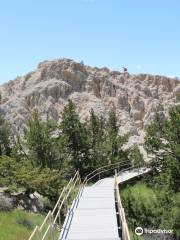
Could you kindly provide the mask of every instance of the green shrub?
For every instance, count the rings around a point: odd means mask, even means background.
[[[179,198],[180,200],[180,194],[166,191],[163,189],[158,189],[148,186],[144,183],[137,182],[136,184],[128,186],[124,189],[121,192],[122,203],[125,210],[129,225],[133,232],[137,226],[149,227],[157,229],[159,228],[164,229],[173,229],[175,237],[179,240],[180,234],[180,203]]]
[[[34,227],[34,226],[33,222],[29,219],[27,217],[25,214],[22,213],[24,212],[20,213],[17,215],[17,223],[21,225],[22,225],[28,229],[33,229]]]
[[[13,209],[13,205],[11,199],[7,198],[3,196],[0,196],[0,211],[11,211]]]
[[[46,197],[41,197],[40,199],[39,197],[39,202],[42,207],[43,210],[47,210],[52,209],[52,204],[50,200]]]

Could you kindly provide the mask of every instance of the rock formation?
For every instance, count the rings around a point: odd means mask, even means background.
[[[37,108],[43,120],[48,116],[56,121],[60,121],[61,112],[70,98],[76,105],[81,118],[84,122],[88,118],[90,109],[93,108],[96,114],[106,116],[111,108],[115,109],[117,114],[118,120],[121,126],[120,133],[125,133],[130,132],[132,135],[132,141],[139,142],[143,141],[144,131],[146,127],[153,119],[155,113],[158,112],[164,116],[166,116],[169,108],[178,103],[180,94],[180,80],[174,79],[163,76],[143,74],[133,75],[116,71],[112,71],[107,68],[101,68],[86,66],[82,63],[77,63],[72,60],[64,59],[50,61],[45,61],[39,64],[36,70],[14,80],[6,83],[0,87],[1,98],[1,110],[5,113],[6,117],[13,127],[14,131],[22,131],[26,124],[34,108]]]

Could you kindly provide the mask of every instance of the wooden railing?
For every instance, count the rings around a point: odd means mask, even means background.
[[[72,212],[77,206],[80,198],[82,194],[84,188],[89,181],[97,178],[101,179],[104,174],[115,169],[119,171],[122,169],[126,170],[129,165],[124,161],[106,165],[99,168],[95,170],[89,174],[82,180],[78,171],[75,173],[74,177],[70,179],[68,183],[63,189],[57,201],[53,210],[49,211],[43,222],[40,226],[36,226],[34,230],[28,240],[55,240],[59,239],[59,237],[64,239],[67,234],[69,227],[69,220],[72,216]],[[123,236],[122,240],[130,240],[129,233],[125,217],[124,210],[122,206],[119,194],[117,176],[115,176],[115,184],[116,194],[115,196],[118,202],[119,206],[119,215],[122,219],[121,221],[123,225]],[[71,198],[73,191],[75,194],[73,204]],[[64,223],[65,218],[62,216],[67,215],[66,222]]]
[[[63,223],[61,217],[62,219],[62,211],[66,212],[68,208],[71,204],[70,199],[71,201],[70,197],[72,193],[75,189],[77,186],[78,190],[75,191],[78,191],[81,186],[81,179],[78,171],[77,171],[74,176],[63,189],[55,206],[53,210],[48,212],[48,213],[41,226],[36,226],[34,230],[29,238],[29,240],[57,240],[59,236],[59,232],[61,228]]]
[[[115,170],[115,184],[114,188],[115,192],[115,197],[118,210],[119,222],[120,226],[119,226],[121,229],[121,236],[122,240],[130,240],[130,236],[128,227],[125,215],[124,208],[123,208],[120,196],[119,189],[117,173]]]

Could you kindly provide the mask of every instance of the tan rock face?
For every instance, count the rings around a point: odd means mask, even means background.
[[[120,131],[123,133],[130,132],[134,135],[142,135],[143,130],[153,119],[155,113],[159,112],[163,115],[167,115],[168,108],[179,103],[180,89],[180,82],[176,79],[172,79],[162,76],[156,76],[144,74],[132,75],[115,71],[111,71],[107,68],[93,68],[73,61],[68,59],[61,59],[52,61],[45,61],[39,64],[36,70],[5,84],[0,86],[0,90],[2,97],[1,109],[5,114],[10,123],[12,124],[15,131],[22,131],[25,126],[34,108],[38,109],[42,119],[46,119],[47,114],[56,121],[60,121],[60,114],[68,100],[71,99],[75,104],[82,120],[88,119],[90,109],[93,108],[97,115],[107,116],[109,110],[115,109],[121,126]]]

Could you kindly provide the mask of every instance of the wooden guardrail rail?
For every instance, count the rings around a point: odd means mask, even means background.
[[[72,193],[76,186],[80,187],[81,183],[81,179],[78,171],[77,171],[74,176],[75,177],[71,178],[66,187],[64,187],[54,208],[52,211],[49,211],[43,222],[41,226],[36,226],[34,230],[29,238],[29,240],[57,240],[59,235],[58,227],[60,229],[62,225],[61,218],[63,207],[67,209],[68,207],[70,195]],[[58,219],[58,223],[57,225],[57,221]]]
[[[120,196],[119,189],[117,174],[116,170],[115,172],[115,187],[114,185],[115,193],[115,197],[118,209],[119,221],[121,226],[122,232],[122,240],[130,240],[130,236],[128,227],[125,215],[124,208],[123,208]]]
[[[125,161],[123,162],[119,162],[106,165],[99,168],[95,170],[89,174],[82,180],[78,171],[75,174],[69,181],[68,183],[63,189],[57,201],[53,210],[48,212],[48,213],[43,222],[40,226],[36,226],[34,230],[28,240],[55,240],[59,239],[60,233],[60,231],[62,236],[66,230],[67,229],[62,229],[63,223],[62,217],[63,213],[67,213],[70,206],[72,202],[70,202],[71,198],[71,195],[76,188],[76,196],[80,197],[86,184],[91,180],[97,177],[100,179],[103,174],[109,171],[116,169],[119,171],[121,169],[128,169],[126,168],[130,166]],[[116,190],[116,198],[118,200],[119,206],[120,215],[122,219],[123,227],[123,236],[126,237],[121,239],[125,240],[130,240],[127,225],[125,218],[124,210],[122,207],[121,201],[119,196],[119,192],[120,191]],[[118,187],[117,176],[115,176],[115,184],[117,190]]]

